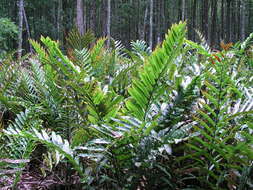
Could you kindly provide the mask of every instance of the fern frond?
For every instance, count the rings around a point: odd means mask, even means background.
[[[76,74],[80,72],[80,68],[72,63],[67,57],[63,55],[59,48],[59,44],[48,37],[47,38],[41,37],[41,40],[46,47],[47,47],[48,54],[49,56],[47,65],[48,64],[49,64],[55,67],[57,67],[61,69],[61,70],[67,77],[72,78],[74,74]]]
[[[167,107],[164,114],[163,112],[163,116],[160,120],[159,125],[156,129],[158,132],[158,130],[162,130],[166,128],[168,128],[168,129],[181,122],[185,122],[187,123],[192,120],[191,119],[191,111],[193,114],[193,105],[195,104],[196,100],[198,97],[198,86],[200,83],[200,79],[202,79],[198,76],[197,75],[185,88],[185,89],[180,85],[177,87],[176,92],[177,90],[177,95],[172,99],[169,108],[167,105],[168,109]]]
[[[127,54],[123,51],[125,51],[125,47],[124,46],[120,40],[114,40],[113,43],[113,48],[115,51],[116,56],[119,57],[123,57]]]
[[[76,50],[74,51],[74,55],[76,59],[76,60],[79,65],[89,76],[90,77],[92,77],[94,74],[94,70],[91,64],[91,59],[90,54],[88,50],[88,49],[83,48],[85,49],[80,50]]]
[[[241,45],[241,48],[244,50],[248,47],[253,43],[252,41],[253,37],[253,33],[251,33],[244,41]]]
[[[147,45],[145,41],[139,40],[135,41],[132,41],[131,44],[132,52],[137,55],[141,57],[142,58],[144,58],[150,55],[151,54],[151,50],[149,46]]]
[[[94,34],[90,31],[86,32],[85,34],[81,35],[77,28],[73,28],[68,34],[68,35],[66,39],[68,48],[70,48],[74,50],[79,50],[79,51],[83,49],[84,48],[88,48],[91,43],[95,40],[95,38]]]
[[[46,131],[42,130],[40,133],[37,129],[33,128],[31,132],[19,130],[12,127],[9,127],[8,129],[4,131],[6,134],[11,136],[18,137],[26,138],[31,140],[40,142],[53,149],[58,151],[64,156],[65,156],[79,174],[81,177],[85,178],[85,176],[79,163],[74,156],[74,152],[72,148],[70,147],[70,143],[65,139],[64,139],[59,135],[58,135],[54,132],[52,132],[50,136]]]
[[[131,99],[126,102],[126,106],[130,113],[139,119],[145,121],[148,115],[147,115],[154,100],[156,98],[161,95],[162,86],[159,87],[161,79],[162,79],[168,70],[171,65],[172,61],[176,58],[179,52],[182,47],[186,31],[185,27],[185,23],[181,23],[177,25],[173,25],[171,29],[167,35],[163,44],[161,48],[157,49],[151,56],[147,62],[143,67],[142,71],[140,72],[139,79],[133,80],[132,86],[129,90],[129,94],[131,95]]]
[[[211,52],[211,49],[206,40],[203,34],[198,30],[196,30],[196,32],[200,40],[200,42],[202,46],[205,50],[207,52]]]
[[[96,61],[98,59],[100,59],[101,54],[105,44],[105,41],[108,39],[104,38],[99,38],[101,39],[98,39],[96,43],[92,48],[90,51],[91,59],[93,63],[94,65]]]
[[[45,48],[41,46],[41,44],[34,40],[30,39],[29,42],[32,46],[38,55],[39,57],[39,61],[40,59],[41,63],[48,63],[49,59],[48,61],[48,56],[47,51],[44,49]]]

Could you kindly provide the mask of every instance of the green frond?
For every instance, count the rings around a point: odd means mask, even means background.
[[[81,68],[90,76],[88,77],[92,77],[94,74],[94,70],[91,63],[91,59],[90,54],[88,49],[85,48],[81,50],[76,50],[74,51],[74,55],[76,59],[76,61]]]
[[[64,139],[59,135],[58,135],[54,132],[53,132],[50,134],[43,130],[41,132],[33,128],[31,132],[19,130],[12,127],[10,127],[4,132],[8,135],[16,137],[20,137],[40,142],[44,144],[50,148],[52,148],[56,150],[69,160],[69,161],[78,172],[81,177],[85,177],[81,167],[79,164],[79,163],[74,156],[74,150],[70,147],[70,143],[65,139]]]
[[[151,50],[148,46],[145,41],[139,40],[135,41],[133,41],[131,42],[131,46],[132,52],[143,59],[143,58],[147,57],[151,54]]]
[[[163,87],[160,82],[161,80],[167,72],[171,65],[173,61],[178,55],[183,44],[186,31],[185,23],[181,23],[177,25],[173,25],[171,29],[167,35],[163,44],[162,47],[157,49],[151,56],[145,64],[139,75],[139,79],[133,79],[132,86],[129,90],[129,94],[131,95],[131,99],[126,102],[126,106],[130,113],[139,119],[144,121],[147,119],[147,115],[150,109],[151,105],[154,100],[154,97],[158,98],[157,97],[163,94],[157,94]]]
[[[30,39],[29,42],[32,46],[38,55],[39,57],[39,59],[43,64],[48,62],[48,56],[47,52],[44,48],[44,47],[41,46],[41,44],[34,40]]]
[[[252,45],[253,41],[253,33],[251,33],[241,44],[241,49],[245,50],[247,48],[251,45]]]
[[[89,31],[82,35],[78,30],[77,28],[73,28],[68,34],[68,35],[66,39],[67,43],[67,47],[72,49],[75,50],[79,50],[79,51],[83,49],[84,48],[88,48],[95,39],[93,32]]]
[[[101,58],[102,57],[99,57],[103,55],[101,54],[105,44],[105,41],[108,39],[104,38],[101,38],[97,40],[95,44],[90,51],[91,59],[94,65],[95,63],[95,62]]]
[[[119,57],[123,58],[126,54],[125,52],[125,48],[124,46],[120,40],[113,40],[112,48],[115,52],[116,56]]]
[[[74,74],[76,74],[80,72],[80,68],[79,67],[74,65],[67,57],[68,56],[63,55],[63,54],[59,48],[59,44],[48,37],[47,38],[41,37],[41,40],[42,42],[47,48],[48,53],[50,62],[47,64],[51,64],[52,66],[60,68],[61,70],[66,76],[71,78]]]
[[[197,103],[195,103],[199,95],[199,90],[198,90],[201,79],[201,76],[197,76],[192,79],[192,80],[185,88],[185,89],[179,84],[177,88],[175,90],[177,91],[177,95],[172,99],[171,100],[170,107],[165,110],[161,119],[160,120],[159,125],[156,129],[156,131],[162,130],[167,128],[169,129],[178,124],[183,122],[188,123],[192,118],[191,113],[193,109],[193,106]],[[182,124],[181,127],[183,126]]]
[[[211,49],[206,40],[204,36],[199,30],[195,30],[200,40],[200,42],[205,51],[210,53],[211,51]]]

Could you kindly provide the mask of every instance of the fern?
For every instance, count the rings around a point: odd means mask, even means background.
[[[163,113],[163,117],[160,122],[159,127],[155,129],[157,130],[161,130],[167,128],[171,128],[175,125],[183,122],[188,123],[192,121],[191,114],[193,109],[193,105],[194,105],[199,95],[198,93],[199,93],[196,87],[198,87],[201,78],[199,76],[194,78],[191,82],[185,89],[181,86],[177,86],[177,91],[176,89],[177,94],[174,98],[172,103],[171,103],[169,107],[167,106],[165,113]]]
[[[132,52],[143,59],[151,54],[151,50],[150,49],[146,43],[147,42],[143,41],[138,40],[134,42],[134,41],[131,42]]]
[[[81,35],[77,28],[73,28],[69,33],[66,39],[67,43],[67,47],[72,49],[73,50],[79,50],[79,51],[83,49],[84,48],[88,48],[91,43],[95,40],[94,34],[90,31],[86,32],[85,34]]]
[[[132,86],[129,90],[129,94],[131,95],[131,99],[126,102],[126,106],[130,113],[139,119],[144,121],[148,119],[148,115],[152,102],[162,94],[163,88],[160,83],[161,80],[164,76],[170,67],[172,62],[177,56],[179,52],[182,47],[186,31],[184,22],[178,25],[174,25],[169,32],[163,44],[162,48],[157,49],[151,56],[147,62],[143,67],[143,69],[140,73],[139,79],[133,79]]]
[[[237,162],[246,164],[251,159],[246,157],[238,158],[236,153],[238,150],[237,144],[235,137],[236,132],[239,130],[238,126],[233,123],[232,119],[239,115],[234,115],[229,112],[228,109],[232,101],[232,96],[236,97],[236,93],[237,91],[228,74],[228,66],[224,63],[216,62],[213,66],[212,72],[206,72],[206,81],[204,82],[205,86],[202,92],[205,101],[201,103],[202,107],[194,118],[199,124],[195,126],[195,130],[200,133],[200,136],[194,137],[189,146],[194,153],[190,156],[201,166],[202,172],[206,174],[206,178],[198,179],[206,184],[210,183],[212,184],[216,183],[216,188],[220,187],[225,180],[225,174],[221,173],[221,168],[233,168],[238,169],[238,166],[233,164]],[[244,115],[248,112],[242,112],[240,114]]]
[[[4,132],[8,135],[10,135],[16,137],[20,137],[30,139],[36,141],[38,141],[48,146],[49,147],[54,149],[58,151],[68,159],[69,161],[78,172],[81,177],[85,177],[82,171],[82,169],[78,162],[75,158],[73,154],[73,151],[68,141],[64,139],[62,139],[62,137],[58,135],[54,132],[53,131],[51,135],[48,135],[46,131],[42,130],[40,133],[37,129],[33,128],[30,132],[13,128],[14,127],[10,127]]]
[[[84,48],[85,49],[83,49],[79,51],[80,50],[76,50],[74,51],[74,55],[75,57],[77,62],[82,69],[85,70],[89,77],[92,77],[94,74],[94,70],[91,64],[91,59],[90,54],[88,50]]]
[[[125,48],[121,41],[119,40],[114,40],[113,42],[112,49],[116,50],[115,51],[116,56],[122,58],[124,58],[125,55],[126,57]]]
[[[29,160],[27,162],[27,159],[29,159],[31,154],[35,147],[35,143],[27,139],[23,138],[14,138],[10,136],[4,132],[4,136],[1,138],[6,141],[5,142],[5,147],[2,148],[0,152],[1,157],[3,158],[5,157],[10,159],[3,159],[5,169],[2,168],[2,173],[0,173],[0,177],[1,175],[10,174],[15,174],[15,179],[13,183],[13,188],[16,188],[18,182],[19,182],[21,174]],[[10,124],[10,127],[15,128],[21,130],[27,130],[31,127],[30,126],[35,124],[36,120],[35,119],[31,121],[31,116],[34,116],[34,112],[31,110],[27,110],[24,112],[20,112],[17,116],[14,122]],[[1,159],[0,162],[1,164]]]
[[[210,53],[211,51],[211,49],[206,40],[204,36],[200,31],[196,30],[196,32],[199,37],[201,46],[203,47],[205,51]]]
[[[39,158],[48,165],[51,172],[58,174],[55,166],[61,162],[69,162],[68,168],[75,170],[81,178],[85,189],[177,189],[192,188],[225,189],[232,186],[240,189],[251,188],[252,158],[252,126],[253,118],[251,58],[250,49],[251,40],[246,40],[246,45],[236,44],[225,44],[221,52],[211,52],[203,37],[200,44],[185,39],[186,29],[185,22],[172,27],[162,44],[152,53],[144,41],[131,42],[132,50],[128,50],[118,41],[113,40],[110,47],[105,46],[105,38],[98,39],[93,45],[90,39],[72,31],[69,36],[67,57],[61,50],[59,43],[47,38],[41,37],[41,43],[30,40],[37,54],[19,64],[8,63],[0,65],[0,128],[0,156],[20,163],[1,162],[0,165],[8,169],[24,168],[26,163],[21,163],[23,159],[28,159],[37,141],[47,147],[47,152]],[[48,172],[42,171],[46,178]]]

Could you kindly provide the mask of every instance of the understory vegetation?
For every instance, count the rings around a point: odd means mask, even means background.
[[[0,189],[25,189],[24,176],[37,175],[35,187],[43,186],[44,182],[66,186],[70,189],[138,190],[173,189],[215,189],[244,190],[253,188],[253,59],[252,33],[244,42],[226,44],[221,42],[219,50],[211,50],[201,35],[198,43],[186,39],[186,24],[181,22],[172,26],[166,35],[165,40],[152,51],[144,41],[132,41],[131,49],[127,49],[118,41],[111,39],[110,46],[106,38],[95,39],[91,32],[81,35],[75,29],[66,38],[67,46],[63,51],[59,43],[47,37],[41,37],[40,41],[29,40],[35,52],[24,56],[19,61],[8,55],[0,64]]]

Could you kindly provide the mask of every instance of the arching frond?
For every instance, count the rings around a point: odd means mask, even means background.
[[[181,23],[177,25],[174,25],[166,36],[165,40],[161,48],[158,48],[151,56],[147,61],[140,72],[139,79],[133,79],[132,86],[129,90],[129,94],[131,95],[131,99],[126,102],[126,106],[130,113],[139,119],[143,120],[147,120],[147,115],[150,109],[152,102],[162,94],[163,88],[160,82],[169,69],[173,61],[178,55],[183,44],[186,31],[185,23]]]
[[[79,51],[83,49],[84,48],[88,48],[91,43],[95,40],[95,38],[94,34],[90,31],[89,31],[82,35],[78,30],[76,27],[69,32],[67,37],[66,39],[68,48],[71,48],[73,50],[79,50]]]

